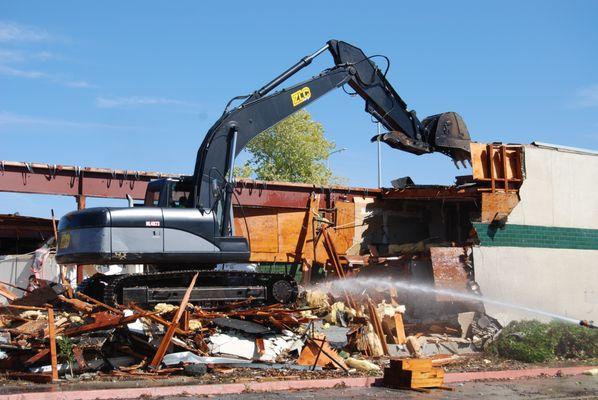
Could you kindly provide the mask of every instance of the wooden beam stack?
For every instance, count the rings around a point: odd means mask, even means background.
[[[432,367],[432,359],[391,359],[389,367],[385,368],[383,379],[383,385],[388,387],[402,389],[410,389],[417,390],[429,388],[444,388],[444,369]]]

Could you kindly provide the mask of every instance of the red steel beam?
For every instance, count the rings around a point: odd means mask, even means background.
[[[393,199],[416,200],[475,200],[481,198],[481,194],[476,187],[463,188],[459,189],[453,186],[423,187],[414,186],[403,189],[395,189],[383,192],[381,196],[382,199]]]
[[[97,168],[81,168],[70,166],[0,161],[0,191],[9,192],[74,196],[84,200],[85,197],[113,198],[125,198],[127,193],[137,200],[143,200],[148,181],[168,177],[176,178],[180,175],[151,172],[116,170]],[[240,180],[236,185],[234,204],[252,207],[273,207],[297,209],[305,209],[311,192],[321,193],[319,209],[332,208],[335,201],[350,201],[355,197],[370,198],[380,196],[380,189],[354,188],[337,186],[325,187],[304,184],[247,180]]]
[[[174,177],[179,176],[152,172],[117,170],[94,168],[83,168],[59,165],[0,161],[0,191],[9,192],[58,195],[98,197],[103,198],[125,198],[127,193],[137,200],[143,199],[147,185],[150,180],[165,177]]]

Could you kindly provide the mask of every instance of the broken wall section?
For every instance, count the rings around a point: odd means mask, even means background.
[[[471,247],[475,242],[471,220],[480,217],[479,194],[475,187],[467,186],[433,186],[411,185],[404,188],[388,190],[379,199],[367,205],[369,215],[362,238],[361,254],[371,254],[379,262],[361,269],[360,276],[377,275],[412,284],[431,286],[436,288],[468,292],[472,275],[470,259]],[[407,306],[407,321],[413,323],[434,323],[453,320],[459,312],[480,310],[479,303],[462,301],[446,296],[439,296],[398,289],[398,299]]]
[[[598,319],[598,223],[598,188],[595,184],[598,173],[598,153],[547,145],[532,144],[523,146],[525,179],[519,192],[520,200],[503,224],[492,225],[488,220],[474,224],[480,240],[480,245],[473,248],[475,275],[483,294],[491,298],[506,300],[514,304],[527,306],[577,319]],[[549,319],[541,316],[486,304],[487,311],[503,323],[522,318]]]

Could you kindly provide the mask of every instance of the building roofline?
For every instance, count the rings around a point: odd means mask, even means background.
[[[539,148],[547,149],[578,154],[598,156],[598,151],[594,150],[580,148],[553,144],[535,141],[530,144]]]

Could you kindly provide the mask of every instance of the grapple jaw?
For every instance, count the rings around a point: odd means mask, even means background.
[[[467,127],[461,116],[455,112],[445,112],[445,113],[433,115],[426,118],[422,121],[422,126],[428,137],[428,142],[433,150],[444,154],[452,158],[454,163],[458,166],[459,161],[465,166],[466,159],[471,164],[470,144],[471,140]]]
[[[471,140],[468,130],[461,116],[455,112],[447,112],[441,114],[433,115],[426,118],[421,122],[417,121],[416,138],[398,130],[393,130],[374,136],[371,140],[372,142],[381,141],[394,148],[398,149],[419,155],[428,153],[439,152],[444,154],[450,157],[459,169],[459,162],[465,167],[465,161],[471,162],[470,146]],[[414,115],[412,121],[416,121]]]

